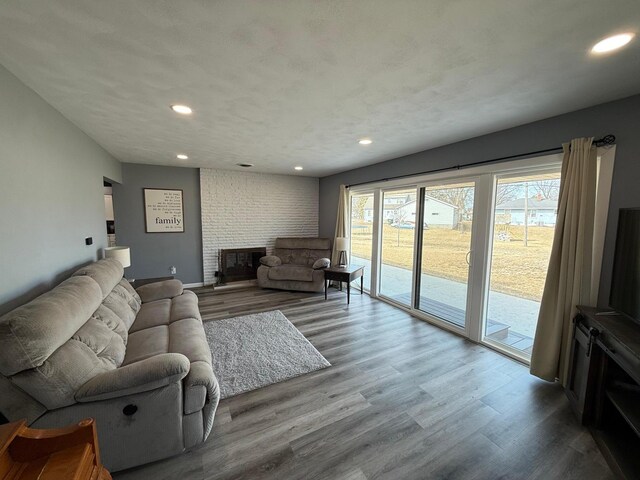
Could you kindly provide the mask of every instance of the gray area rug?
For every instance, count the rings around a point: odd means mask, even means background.
[[[222,320],[205,322],[204,327],[206,335],[212,354],[214,372],[219,382],[222,399],[226,398],[282,381],[330,366],[330,364],[304,336],[279,310]]]

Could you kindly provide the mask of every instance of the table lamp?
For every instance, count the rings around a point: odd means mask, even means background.
[[[346,266],[347,262],[346,250],[347,250],[347,237],[336,237],[335,241],[335,245],[336,251],[340,252],[339,255],[339,266]]]
[[[117,260],[122,264],[124,268],[131,266],[130,255],[130,248],[123,246],[115,246],[113,247],[108,247],[104,249],[105,258],[111,258]]]

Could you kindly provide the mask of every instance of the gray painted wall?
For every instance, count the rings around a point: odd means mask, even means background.
[[[103,176],[117,181],[121,180],[120,163],[7,70],[0,65],[0,263],[2,270],[0,277],[0,315],[34,298],[67,277],[74,269],[97,259],[107,243],[103,194]],[[88,235],[93,237],[93,245],[85,247],[85,239]]]
[[[125,270],[125,277],[130,278],[155,278],[169,275],[169,267],[174,265],[177,269],[176,277],[186,284],[203,282],[201,213],[200,198],[200,182],[199,169],[192,168],[169,167],[122,163],[122,184],[113,184],[113,196],[117,244],[131,247],[131,266]],[[143,188],[183,189],[185,233],[146,233],[143,200]]]
[[[640,95],[620,100],[487,135],[365,167],[322,178],[320,184],[319,236],[333,236],[335,223],[339,185],[378,180],[389,177],[495,158],[554,147],[573,138],[591,136],[598,138],[610,133],[617,136],[617,147],[603,262],[599,300],[600,306],[607,306],[608,300],[619,207],[640,207]]]

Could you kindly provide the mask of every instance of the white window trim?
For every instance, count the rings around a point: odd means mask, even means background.
[[[423,174],[395,179],[385,180],[358,185],[350,186],[349,191],[355,193],[370,191],[377,188],[384,190],[391,190],[405,187],[408,188],[422,184],[427,184],[436,183],[443,180],[447,181],[459,178],[478,176],[489,173],[502,175],[512,173],[515,175],[520,171],[529,171],[533,168],[538,168],[542,169],[554,166],[558,161],[562,161],[562,153],[503,162],[499,162],[483,165],[468,167],[462,167],[456,170],[452,170]]]

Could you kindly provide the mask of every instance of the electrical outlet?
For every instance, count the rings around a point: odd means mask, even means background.
[[[173,276],[174,275],[177,273],[177,270],[175,266],[171,266],[170,268],[170,272]]]

